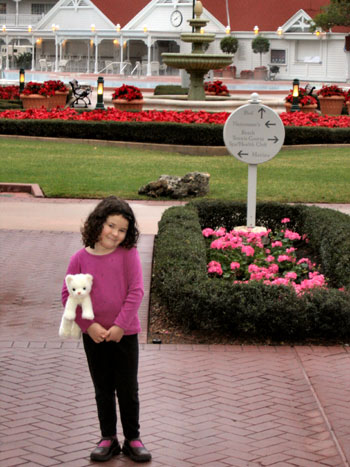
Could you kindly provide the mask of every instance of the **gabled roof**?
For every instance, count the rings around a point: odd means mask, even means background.
[[[329,0],[228,0],[229,19],[230,25],[232,31],[252,31],[256,24],[261,31],[276,31],[278,27],[284,25],[294,15],[300,10],[304,10],[312,19],[320,10],[321,6],[329,4]],[[152,1],[150,0],[91,0],[115,25],[119,23],[123,27],[128,23],[145,7]],[[207,10],[221,22],[224,27],[228,24],[226,8],[226,0],[201,0],[204,8]],[[333,31],[348,30],[348,28],[338,28],[333,28]]]
[[[93,3],[112,21],[115,25],[119,23],[122,27],[126,25],[132,18],[150,2],[150,0],[92,0]]]
[[[310,17],[314,17],[320,10],[320,6],[330,3],[326,0],[245,0],[229,0],[228,3],[230,19],[230,26],[232,31],[252,31],[256,24],[261,31],[275,31],[280,26],[284,24],[297,12],[302,8]],[[227,25],[226,6],[226,0],[202,0],[203,6],[218,18],[225,27]]]

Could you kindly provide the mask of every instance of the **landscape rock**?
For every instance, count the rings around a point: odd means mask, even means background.
[[[162,197],[169,197],[175,199],[190,197],[205,196],[209,191],[209,184],[210,174],[198,172],[190,172],[182,177],[167,175],[161,175],[158,180],[150,182],[146,185],[140,188],[138,192],[140,194],[144,194],[153,198]]]

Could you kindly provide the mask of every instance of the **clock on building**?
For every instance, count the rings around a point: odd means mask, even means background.
[[[174,10],[171,14],[170,19],[171,24],[175,27],[179,27],[182,23],[183,19],[182,13],[178,10]]]

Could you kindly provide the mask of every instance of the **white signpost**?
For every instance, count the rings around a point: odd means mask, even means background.
[[[285,131],[283,123],[278,114],[270,108],[261,104],[257,93],[253,93],[251,97],[250,104],[243,105],[233,112],[225,123],[223,136],[225,144],[229,152],[237,159],[248,164],[248,189],[247,212],[247,227],[255,227],[256,211],[257,166],[257,165],[270,160],[279,152],[283,144],[285,136]]]

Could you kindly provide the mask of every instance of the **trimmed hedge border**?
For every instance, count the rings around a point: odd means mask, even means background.
[[[90,121],[46,120],[32,120],[0,119],[0,134],[49,137],[76,138],[151,143],[181,145],[208,146],[224,146],[222,125],[208,124],[190,124],[159,122],[132,122]],[[318,144],[350,144],[350,128],[299,127],[285,127],[286,133],[284,144],[289,145]]]
[[[185,206],[169,208],[163,215],[159,225],[159,232],[155,240],[153,290],[156,296],[165,307],[169,316],[188,331],[196,329],[221,332],[239,338],[279,342],[303,342],[311,340],[345,342],[350,339],[350,297],[348,292],[340,291],[339,287],[350,287],[350,217],[342,213],[328,209],[298,205],[288,205],[276,203],[257,203],[256,223],[273,229],[283,227],[279,220],[289,216],[293,228],[309,237],[309,247],[319,262],[331,288],[325,289],[314,289],[298,297],[292,288],[284,286],[268,286],[255,282],[234,285],[216,278],[209,278],[207,274],[207,262],[204,238],[201,233],[203,228],[224,226],[228,229],[246,224],[246,205],[242,203],[211,201],[195,201]]]

